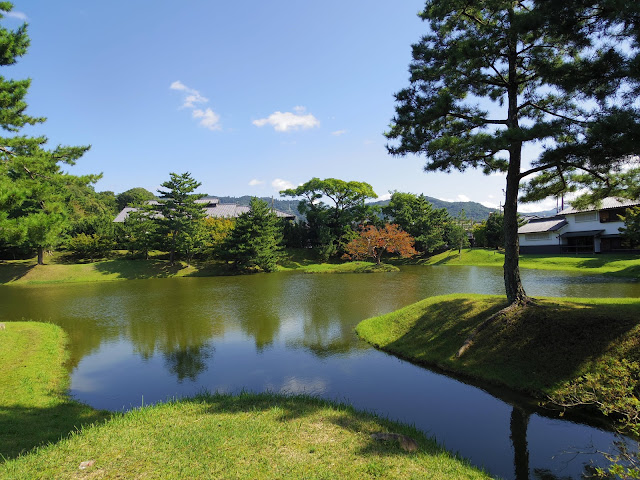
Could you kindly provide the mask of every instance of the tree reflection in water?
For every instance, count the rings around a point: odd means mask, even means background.
[[[207,369],[207,362],[213,355],[215,348],[207,344],[195,346],[188,345],[182,348],[168,352],[163,353],[165,364],[171,374],[176,375],[180,384],[185,379],[195,381],[199,375]]]

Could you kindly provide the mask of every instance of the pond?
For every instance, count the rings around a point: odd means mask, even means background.
[[[503,294],[501,268],[439,267],[403,267],[400,273],[378,274],[310,275],[291,273],[228,277],[136,280],[87,284],[65,284],[34,287],[0,287],[0,321],[26,319],[49,321],[62,326],[70,336],[71,395],[97,408],[120,410],[209,390],[235,393],[243,390],[306,393],[353,404],[357,408],[417,426],[450,449],[501,478],[578,478],[589,461],[603,461],[595,450],[609,450],[615,437],[608,431],[550,416],[512,394],[479,388],[379,352],[357,338],[352,329],[365,318],[389,312],[429,296],[457,292]],[[618,279],[572,275],[523,269],[523,284],[532,296],[613,297],[640,297],[640,283]]]

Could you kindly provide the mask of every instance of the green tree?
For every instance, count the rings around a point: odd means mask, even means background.
[[[416,195],[411,193],[393,192],[389,204],[382,209],[383,213],[391,218],[393,222],[415,239],[416,250],[427,253],[432,253],[444,248],[446,244],[445,237],[445,224],[451,219],[445,208],[437,209],[422,195]]]
[[[340,253],[344,250],[345,245],[356,236],[354,228],[376,214],[371,207],[365,205],[365,200],[378,198],[369,183],[353,181],[345,181],[333,178],[323,179],[313,178],[309,181],[293,189],[284,190],[280,192],[281,196],[303,197],[298,206],[298,210],[301,214],[306,216],[309,232],[311,246],[319,250],[324,258]]]
[[[495,212],[497,213],[491,213],[486,221],[486,243],[488,247],[497,249],[504,247],[504,215],[501,213]]]
[[[131,211],[125,220],[123,229],[127,248],[132,255],[140,254],[146,259],[148,259],[150,250],[156,248],[159,244],[158,224],[153,217],[154,213],[147,211],[141,206],[139,210]]]
[[[160,233],[166,233],[169,237],[170,264],[174,265],[176,252],[178,247],[178,240],[180,236],[194,236],[198,224],[205,216],[203,206],[195,201],[205,195],[192,193],[202,184],[191,177],[189,171],[182,174],[170,173],[170,180],[160,184],[165,190],[159,189],[160,199],[157,205],[148,205],[146,209],[158,225]],[[190,242],[185,242],[184,245],[192,246]],[[159,215],[153,215],[156,211]]]
[[[255,269],[271,272],[277,270],[277,263],[281,255],[282,227],[282,220],[273,212],[265,201],[253,197],[250,202],[250,210],[240,215],[236,220],[234,228],[224,241],[223,255],[225,259],[233,261],[236,268],[247,271]]]
[[[624,227],[619,228],[620,233],[628,240],[632,248],[640,245],[640,207],[636,206],[631,208],[626,209],[625,216],[619,216],[621,220],[625,223]]]
[[[25,113],[27,106],[25,99],[31,80],[12,80],[0,76],[0,128],[12,135],[0,138],[0,239],[9,244],[37,249],[38,264],[44,264],[44,250],[62,242],[64,232],[69,228],[71,213],[69,209],[70,191],[75,187],[85,187],[99,179],[98,175],[74,176],[64,172],[61,165],[73,165],[90,147],[79,147],[59,146],[50,151],[45,148],[47,141],[46,137],[32,137],[17,135],[25,125],[34,125],[46,121],[41,117],[32,117]],[[25,54],[29,45],[27,26],[23,25],[12,31],[0,26],[0,67],[7,67],[16,63],[17,59]],[[13,6],[10,2],[0,2],[0,18],[4,18],[3,14],[12,10]]]
[[[616,36],[628,31],[621,17],[600,18],[590,1],[557,2],[497,0],[470,2],[463,0],[428,0],[420,17],[429,23],[429,31],[413,49],[410,86],[396,94],[396,113],[387,137],[398,142],[387,147],[393,155],[425,154],[427,171],[447,171],[480,168],[487,174],[498,171],[506,173],[504,216],[505,252],[504,275],[506,295],[511,304],[523,304],[529,301],[521,282],[518,262],[517,210],[519,189],[524,178],[531,176],[560,178],[568,184],[579,179],[575,172],[584,172],[604,180],[612,168],[619,168],[629,155],[637,153],[638,113],[633,102],[622,102],[625,80],[630,78],[634,52]],[[527,167],[522,158],[523,146],[534,141],[543,146],[542,153]],[[527,192],[529,201],[555,192],[549,182],[538,182]]]
[[[128,206],[137,205],[144,203],[146,201],[155,200],[155,195],[151,192],[141,187],[136,187],[121,193],[116,196],[117,207],[119,211]]]
[[[469,246],[469,238],[467,230],[468,219],[467,218],[464,210],[461,210],[460,214],[456,217],[451,219],[446,225],[445,230],[445,237],[450,247],[457,248],[460,255],[462,248]]]

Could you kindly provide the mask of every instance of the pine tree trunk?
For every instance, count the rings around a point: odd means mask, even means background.
[[[38,246],[37,249],[37,264],[40,265],[44,265],[44,247]]]
[[[519,185],[518,174],[512,170],[513,159],[511,160],[507,180],[507,185],[504,209],[504,235],[505,243],[504,278],[506,295],[510,304],[518,303],[523,304],[527,302],[528,298],[522,285],[519,269],[519,250],[517,208],[518,187]],[[515,155],[519,158],[519,152]]]
[[[521,282],[519,267],[519,252],[517,206],[522,155],[522,142],[512,141],[509,150],[509,165],[507,173],[504,212],[504,238],[505,244],[504,279],[507,298],[510,304],[526,304],[528,299]],[[509,60],[508,112],[507,127],[511,130],[519,130],[518,103],[518,80],[517,63],[518,59],[517,48],[518,44],[516,32],[512,29],[509,35]],[[514,14],[513,9],[509,10],[510,22],[513,22]]]

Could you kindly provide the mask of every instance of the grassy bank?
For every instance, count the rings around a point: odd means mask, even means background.
[[[472,347],[460,358],[456,358],[456,353],[470,333],[485,319],[506,305],[504,297],[466,294],[432,297],[389,314],[365,320],[357,326],[357,332],[362,338],[379,348],[415,362],[434,366],[539,396],[554,395],[566,389],[568,383],[575,381],[588,372],[608,376],[612,366],[624,362],[640,362],[640,299],[539,299],[537,305],[525,309],[493,323],[478,334]]]
[[[70,400],[66,395],[68,384],[68,371],[62,366],[67,356],[64,346],[67,339],[62,329],[51,324],[40,324],[25,322],[6,323],[6,328],[0,331],[0,420],[0,457],[12,458],[36,446],[55,441],[85,424],[91,423],[108,417],[108,412],[94,410],[87,406]]]
[[[604,274],[623,277],[640,278],[640,255],[625,254],[575,255],[536,255],[529,254],[520,256],[520,268],[547,270],[554,270],[590,274]],[[457,265],[480,266],[491,266],[502,267],[504,262],[504,253],[496,250],[476,248],[472,249],[468,248],[462,250],[460,256],[457,250],[452,250],[435,255],[419,263],[426,265]]]
[[[79,263],[60,255],[56,255],[47,259],[46,265],[37,265],[35,259],[23,260],[0,260],[0,284],[25,285],[60,283],[80,283],[138,279],[218,276],[234,274],[233,270],[228,269],[223,262],[213,261],[187,263],[178,261],[172,267],[167,260],[161,258],[139,259],[117,258],[93,262]],[[379,266],[371,262],[350,262],[320,263],[315,260],[301,258],[295,254],[283,261],[279,271],[295,271],[303,273],[368,273],[398,271],[396,266],[385,264]]]
[[[315,398],[284,396],[271,394],[205,395],[113,415],[107,420],[75,431],[72,425],[80,426],[83,420],[101,420],[105,415],[67,400],[60,394],[60,387],[66,383],[60,364],[64,336],[57,326],[31,323],[6,323],[6,330],[0,330],[0,357],[13,380],[0,385],[3,392],[14,392],[2,399],[1,452],[8,458],[0,464],[0,478],[24,479],[51,478],[297,478],[485,478],[489,477],[447,452],[415,429],[354,410],[349,406],[329,403]],[[392,432],[409,436],[417,441],[418,449],[414,452],[404,451],[397,441],[378,441],[371,438],[371,433]],[[31,439],[37,432],[25,428],[24,421],[15,421],[26,413],[39,416],[33,425],[50,423],[51,434],[47,438]],[[11,446],[16,442],[22,442],[25,449],[47,441],[51,442],[13,459],[21,450]],[[81,462],[93,461],[87,469],[79,469]],[[80,409],[72,412],[60,404]],[[12,428],[11,439],[4,434]]]

